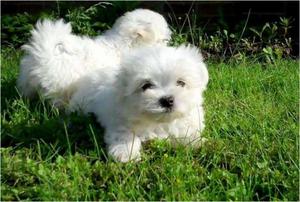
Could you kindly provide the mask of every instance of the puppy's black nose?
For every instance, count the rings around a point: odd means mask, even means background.
[[[172,96],[165,96],[159,99],[159,101],[160,105],[165,108],[172,108],[174,104],[174,97]]]

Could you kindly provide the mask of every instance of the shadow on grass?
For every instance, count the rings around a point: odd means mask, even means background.
[[[88,116],[79,115],[74,113],[70,115],[61,115],[38,121],[34,124],[29,125],[27,121],[12,125],[8,123],[2,124],[2,128],[1,147],[25,147],[29,148],[34,147],[39,143],[36,142],[42,142],[44,147],[52,148],[54,150],[59,154],[63,155],[67,152],[73,154],[77,152],[89,154],[91,152],[97,152],[97,150],[104,151],[105,145],[103,139],[103,128],[97,123],[92,115]],[[98,156],[102,160],[106,159],[104,152],[98,152]],[[45,155],[47,155],[47,151],[46,149]]]
[[[12,79],[8,80],[2,80],[1,83],[1,115],[3,111],[7,110],[8,106],[7,103],[9,103],[14,100],[18,99],[20,97],[16,89],[16,79]]]
[[[42,101],[37,97],[30,101],[25,98],[21,98],[17,91],[15,78],[11,77],[11,78],[2,79],[1,84],[1,117],[1,147],[23,147],[32,148],[36,146],[37,142],[41,142],[43,147],[57,149],[57,153],[62,154],[69,152],[74,153],[79,151],[82,153],[88,153],[96,151],[97,155],[102,159],[106,159],[103,152],[99,152],[99,150],[104,151],[105,146],[103,139],[103,129],[96,121],[94,115],[86,116],[75,113],[68,115],[64,113],[64,110],[53,109],[50,103]],[[26,119],[22,121],[16,121],[12,119],[24,119],[16,107],[25,103],[26,110],[29,110],[30,116],[28,116],[31,120]],[[20,103],[15,105],[15,101]],[[45,150],[45,155],[47,155],[47,150]]]

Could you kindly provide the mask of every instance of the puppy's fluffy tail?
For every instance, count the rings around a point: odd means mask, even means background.
[[[70,33],[72,30],[70,23],[65,23],[62,19],[55,21],[46,20],[37,22],[35,29],[31,31],[32,36],[28,44],[22,46],[22,49],[25,50],[25,55],[22,59],[20,73],[18,80],[18,87],[22,95],[30,97],[34,94],[37,89],[41,89],[43,95],[47,95],[52,93],[67,85],[68,78],[72,76],[71,66],[72,68],[72,58],[76,57],[76,50],[78,50],[80,38]]]
[[[68,51],[67,44],[70,39],[72,29],[70,23],[65,23],[62,19],[55,21],[46,20],[37,22],[35,29],[31,31],[32,36],[29,43],[21,47],[28,52],[33,56],[37,58],[44,59],[44,58],[48,59],[49,57],[56,56],[60,54],[64,51]]]

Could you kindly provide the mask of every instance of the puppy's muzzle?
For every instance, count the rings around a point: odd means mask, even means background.
[[[173,109],[174,103],[174,97],[172,96],[163,96],[165,97],[161,97],[159,100],[159,102],[160,106],[167,109],[167,111],[171,111]]]

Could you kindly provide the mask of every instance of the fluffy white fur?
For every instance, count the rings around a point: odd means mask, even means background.
[[[21,62],[20,74],[17,83],[20,93],[28,97],[32,97],[38,90],[44,97],[50,98],[54,104],[60,105],[68,101],[72,93],[75,89],[73,84],[80,78],[91,70],[104,68],[119,64],[121,54],[135,47],[160,43],[163,43],[170,38],[171,33],[165,20],[160,14],[146,9],[138,9],[131,12],[128,12],[117,20],[111,29],[95,39],[73,35],[70,23],[64,23],[63,20],[53,21],[47,20],[37,23],[35,28],[32,32],[32,36],[30,42],[22,47],[26,54]]]
[[[132,52],[123,57],[120,65],[115,65],[108,69],[96,70],[81,78],[78,82],[78,89],[71,98],[69,108],[70,111],[80,110],[85,113],[94,113],[97,116],[98,121],[105,127],[105,135],[104,138],[107,145],[108,153],[118,161],[126,162],[132,159],[137,160],[140,159],[141,142],[154,138],[168,138],[174,142],[199,146],[201,142],[200,133],[204,128],[203,91],[205,90],[208,82],[208,72],[200,54],[196,48],[183,46],[177,48],[165,47],[165,46],[144,47],[130,51]],[[171,104],[168,101],[167,106],[160,101],[166,97],[172,97],[173,99]],[[168,103],[173,105],[173,107],[168,106]]]

